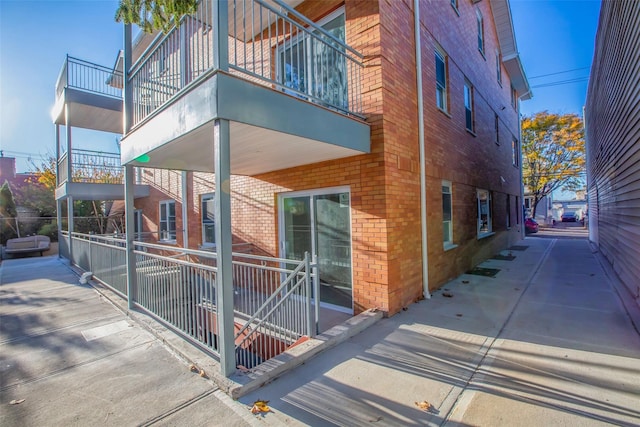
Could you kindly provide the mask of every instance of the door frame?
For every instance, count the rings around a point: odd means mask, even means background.
[[[310,197],[311,237],[311,256],[313,257],[316,247],[316,224],[315,205],[312,197],[317,196],[342,193],[347,193],[349,197],[349,223],[350,249],[351,300],[351,307],[344,307],[328,303],[320,302],[319,306],[341,312],[353,314],[354,310],[353,285],[353,244],[351,204],[351,193],[350,186],[341,186],[311,189],[279,193],[277,194],[278,224],[278,249],[280,257],[285,258],[285,235],[284,214],[284,199],[295,197]],[[315,294],[312,300],[315,304]]]

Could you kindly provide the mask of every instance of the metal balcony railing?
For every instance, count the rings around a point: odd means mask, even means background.
[[[59,98],[67,87],[120,99],[122,99],[123,78],[122,73],[111,68],[99,65],[79,59],[67,56],[57,81],[56,88],[56,97]]]
[[[344,18],[326,30],[278,0],[230,0],[224,3],[229,6],[228,53],[229,72],[252,81],[349,115],[362,116],[363,110],[361,91],[362,55],[345,43]],[[134,64],[129,74],[132,87],[132,127],[136,126],[180,93],[214,70],[214,39],[220,30],[212,25],[212,0],[201,0],[196,13],[183,18],[179,27],[175,27],[166,34],[160,34]]]
[[[312,280],[311,265],[308,255],[302,262],[247,254],[234,253],[232,258],[234,297],[234,331],[227,331],[235,337],[235,364],[250,369],[286,350],[303,336],[315,336],[318,324],[318,312],[312,304],[312,293],[318,295],[317,280]],[[134,303],[180,335],[214,355],[219,356],[217,311],[216,254],[212,252],[192,250],[135,241],[136,286]],[[64,232],[60,233],[60,253],[85,271],[91,271],[94,277],[123,297],[127,299],[126,240],[118,237]],[[312,283],[316,283],[316,289],[312,290]]]
[[[70,153],[71,159],[70,182],[98,183],[113,184],[122,184],[124,175],[119,154],[79,149],[71,149]],[[68,166],[69,158],[69,152],[63,154],[58,161],[59,167],[58,166],[59,173],[58,186],[69,180]]]

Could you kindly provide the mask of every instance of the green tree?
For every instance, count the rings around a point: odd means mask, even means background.
[[[17,219],[17,211],[16,206],[11,189],[8,182],[6,180],[0,189],[0,219],[1,223],[0,238],[3,245],[8,239],[15,237],[20,237],[20,234]]]
[[[121,22],[138,25],[144,32],[151,33],[156,30],[161,30],[166,33],[170,30],[174,23],[178,26],[181,18],[185,15],[196,13],[198,0],[120,0],[119,6],[116,12],[115,18],[117,22]]]
[[[522,137],[523,181],[529,193],[534,196],[532,216],[535,217],[537,205],[540,200],[557,189],[574,190],[584,186],[582,180],[585,170],[585,148],[584,129],[582,119],[576,114],[559,115],[543,111],[524,118],[522,122]]]
[[[52,217],[56,216],[56,207],[54,190],[41,183],[41,173],[36,172],[35,176],[25,180],[25,183],[16,189],[14,197],[16,205],[22,206],[36,210],[39,217]]]

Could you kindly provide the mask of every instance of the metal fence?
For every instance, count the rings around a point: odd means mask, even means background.
[[[318,318],[311,303],[312,293],[311,266],[308,256],[303,262],[246,254],[234,254],[232,261],[233,271],[235,350],[236,365],[249,369],[281,353],[305,336],[315,336]],[[136,275],[135,293],[131,297],[136,305],[179,334],[215,356],[219,356],[217,309],[216,254],[212,252],[186,249],[135,241],[134,248]],[[126,243],[122,238],[72,233],[69,250],[68,233],[61,232],[61,255],[70,255],[72,263],[93,274],[95,278],[119,293],[122,297],[127,298]]]
[[[117,98],[122,99],[123,76],[122,72],[83,60],[67,56],[66,60],[61,70],[56,86],[56,94],[58,97],[62,95],[64,89],[67,87]]]
[[[277,5],[261,0],[228,0],[229,29],[227,58],[231,72],[250,80],[345,113],[360,116],[364,113],[361,92],[362,55],[344,42],[345,34],[344,25],[328,29],[322,28],[285,4],[274,0]],[[183,18],[179,27],[175,27],[166,34],[160,34],[134,64],[130,73],[132,88],[132,127],[137,125],[188,86],[214,69],[214,37],[219,29],[212,26],[212,0],[201,0],[195,14]]]
[[[119,153],[111,153],[79,149],[71,149],[71,156],[72,161],[71,168],[72,182],[98,183],[121,184],[123,183],[124,174]]]

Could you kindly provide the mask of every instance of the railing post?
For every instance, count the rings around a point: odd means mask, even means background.
[[[133,309],[137,298],[137,281],[134,247],[133,243],[135,234],[134,217],[134,173],[133,166],[129,165],[125,165],[124,174],[125,204],[125,218],[126,256],[127,292],[128,309]]]
[[[315,328],[316,334],[319,333],[319,317],[320,295],[319,282],[320,282],[319,278],[317,264],[318,266],[317,259],[317,255],[314,254],[312,258],[312,271],[314,291],[315,303]]]
[[[62,204],[61,199],[57,199],[56,202],[56,214],[57,228],[58,242],[61,242],[61,239],[65,237],[61,234],[62,228]],[[62,252],[58,251],[58,257],[61,257],[61,253]]]
[[[313,319],[311,304],[311,289],[310,260],[309,252],[305,252],[304,262],[305,264],[305,282],[306,302],[305,306],[306,306],[307,336],[312,337],[316,335]]]
[[[72,175],[72,155],[71,151],[72,141],[72,135],[70,123],[69,124],[70,118],[69,107],[65,100],[64,112],[65,116],[66,139],[67,151],[67,163],[66,167],[67,177],[67,182],[73,182]]]

